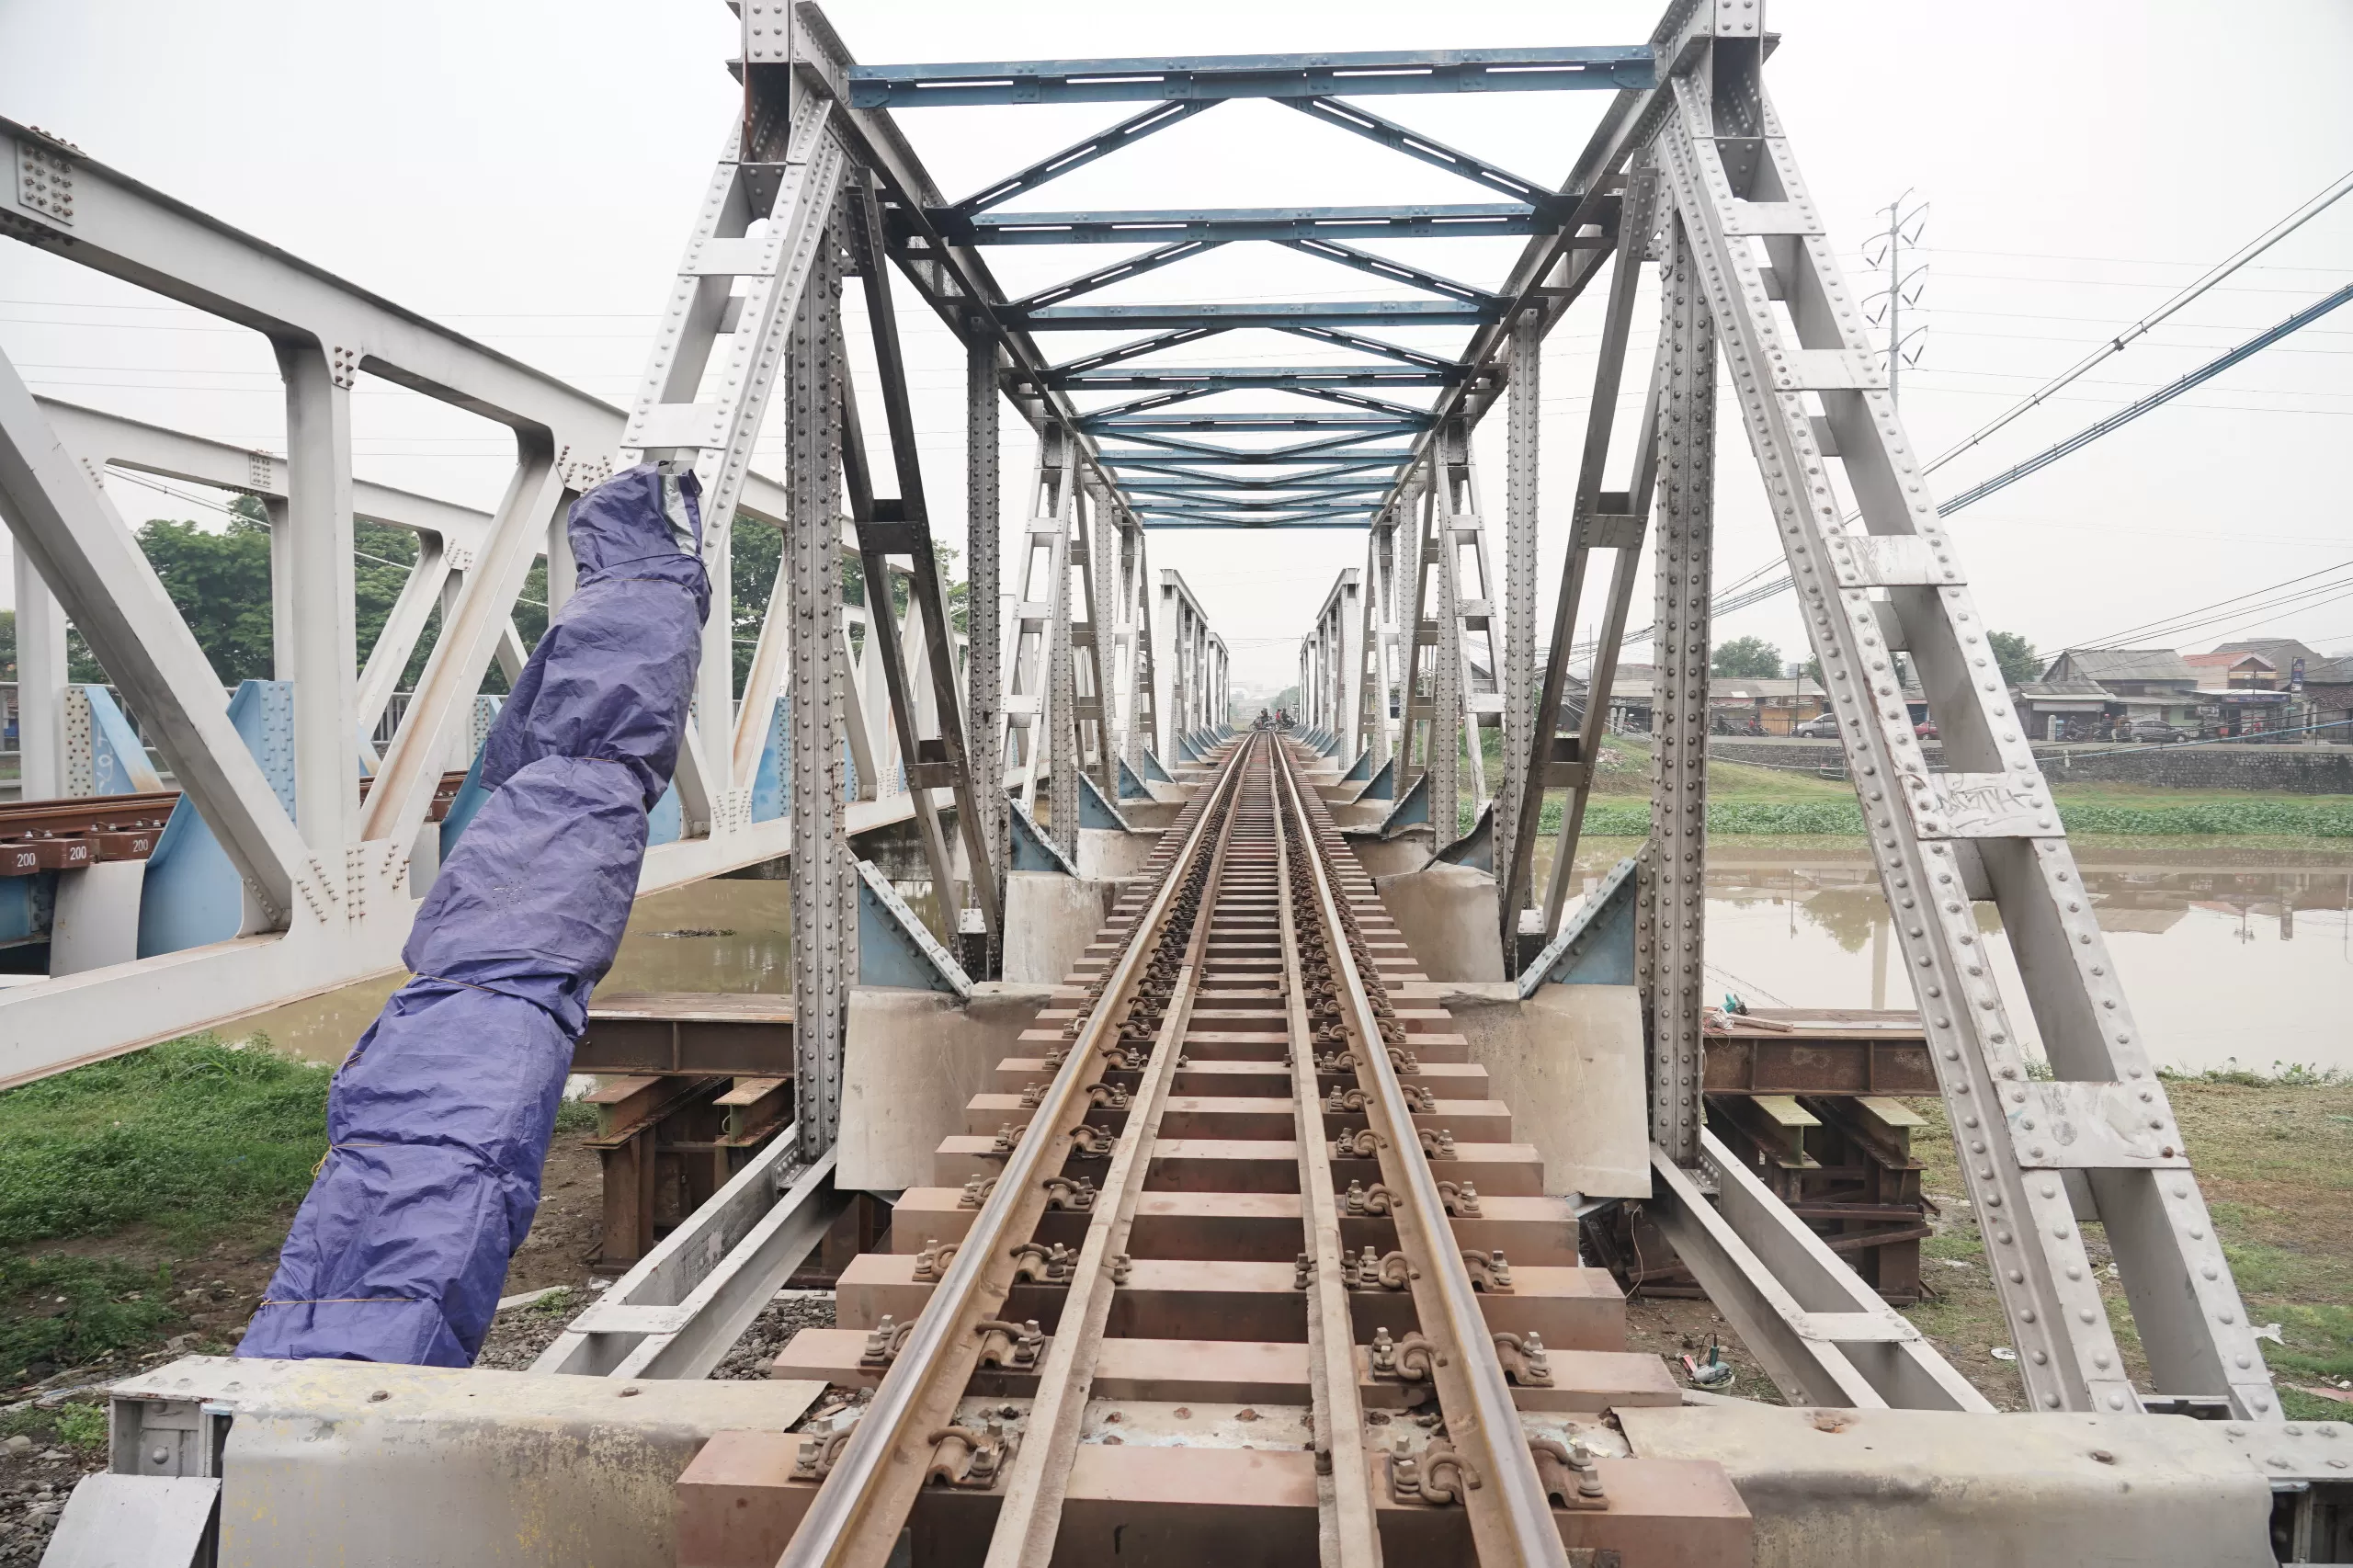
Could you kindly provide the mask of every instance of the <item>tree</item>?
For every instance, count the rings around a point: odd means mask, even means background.
[[[739,694],[746,680],[770,597],[777,588],[783,538],[779,529],[737,515],[731,530],[731,577],[733,597],[734,676]],[[960,552],[935,540],[935,558],[952,631],[967,631],[967,583],[955,579],[953,568]],[[844,603],[861,607],[865,602],[863,570],[858,557],[844,555],[841,564]],[[894,577],[893,609],[904,619],[909,603],[909,588],[904,577]],[[862,640],[853,640],[862,652]]]
[[[2005,682],[2012,687],[2039,679],[2043,664],[2032,645],[2023,635],[2010,632],[1995,631],[1988,634],[1988,642]]]
[[[1744,677],[1775,677],[1782,675],[1784,667],[1777,646],[1757,637],[1750,636],[1718,644],[1713,653],[1711,673],[1719,676]]]

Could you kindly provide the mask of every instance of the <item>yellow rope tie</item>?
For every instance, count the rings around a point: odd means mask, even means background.
[[[378,1148],[400,1146],[390,1142],[348,1142],[345,1143],[330,1143],[313,1167],[313,1176],[314,1180],[323,1170],[329,1157],[339,1149]]]
[[[306,1299],[264,1300],[258,1303],[258,1307],[265,1307],[318,1304],[419,1304],[418,1299],[407,1298],[330,1298],[326,1299]]]

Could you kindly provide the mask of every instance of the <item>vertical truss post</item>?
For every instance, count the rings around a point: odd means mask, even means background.
[[[1429,772],[1440,746],[1435,706],[1438,687],[1441,623],[1434,605],[1441,551],[1435,519],[1442,511],[1429,465],[1424,464],[1410,476],[1401,496],[1402,517],[1397,529],[1400,562],[1397,572],[1402,720],[1399,743],[1399,790]],[[1409,546],[1412,557],[1409,570],[1404,558]]]
[[[1029,513],[1017,568],[1018,589],[1013,617],[1004,629],[1005,682],[999,743],[1013,796],[1034,812],[1039,780],[1048,766],[1049,731],[1052,717],[1052,579],[1055,564],[1063,559],[1065,532],[1058,522],[1065,477],[1065,443],[1061,428],[1051,424],[1040,432],[1029,487]]]
[[[971,736],[975,811],[994,887],[999,887],[1009,860],[1008,817],[1004,790],[1004,749],[1000,733],[1006,679],[1003,657],[999,368],[1002,351],[982,320],[968,322],[966,404],[966,479],[969,552],[968,574],[967,735]],[[992,913],[992,926],[1003,915],[1000,898]]]
[[[1128,535],[1132,552],[1129,591],[1132,619],[1132,660],[1130,671],[1132,699],[1128,722],[1123,755],[1131,768],[1142,773],[1142,751],[1148,744],[1159,756],[1159,671],[1154,632],[1147,531],[1131,517]]]
[[[2031,1406],[2113,1413],[2140,1409],[2078,1225],[2100,1220],[2159,1396],[2223,1398],[2237,1417],[2278,1419],[2278,1401],[2165,1095],[2119,982],[2049,791],[1999,675],[1981,618],[1792,153],[1758,79],[1758,42],[1726,40],[1668,85],[1677,101],[1659,139],[1660,159],[1690,242],[1816,653],[1823,664],[1898,942],[1915,993]],[[2006,940],[2053,1076],[2035,1083],[1986,947]],[[1900,651],[1912,658],[1942,734],[1944,769],[1925,760],[1892,665]],[[1863,526],[1850,528],[1832,475],[1842,474]],[[1979,923],[1979,902],[1999,910],[1994,932]]]
[[[1076,665],[1073,644],[1072,557],[1074,536],[1082,527],[1075,443],[1064,433],[1060,443],[1063,459],[1047,545],[1048,641],[1048,684],[1044,759],[1049,777],[1048,812],[1053,835],[1075,856],[1079,759],[1077,724]]]
[[[843,821],[842,697],[848,676],[843,653],[839,511],[842,467],[843,363],[835,347],[839,286],[837,253],[828,243],[820,247],[792,316],[788,345],[789,511],[785,547],[790,626],[790,818],[797,1122],[804,1153],[813,1158],[833,1146],[837,1137],[848,991],[858,971],[853,868]]]
[[[1702,1130],[1700,1022],[1706,996],[1703,953],[1706,854],[1706,775],[1711,636],[1715,336],[1689,236],[1677,221],[1665,273],[1662,354],[1667,358],[1658,542],[1654,572],[1656,619],[1652,832],[1643,855],[1637,961],[1650,1013],[1652,1140],[1681,1166],[1697,1164]]]
[[[1078,698],[1074,709],[1077,744],[1083,765],[1092,764],[1097,786],[1107,801],[1117,799],[1117,781],[1111,738],[1113,712],[1105,656],[1113,644],[1107,626],[1111,600],[1109,574],[1116,567],[1113,500],[1108,486],[1090,474],[1083,489],[1086,505],[1078,521],[1073,550],[1084,626],[1074,631],[1074,651]]]
[[[1143,631],[1147,608],[1139,590],[1144,574],[1143,530],[1124,506],[1119,508],[1116,555],[1110,574],[1115,584],[1114,602],[1116,606],[1114,674],[1117,706],[1116,759],[1132,768],[1137,765],[1137,731],[1143,702],[1143,676],[1148,662]],[[1115,786],[1118,780],[1118,766],[1111,768]],[[1116,787],[1110,798],[1118,800]]]
[[[277,348],[287,398],[289,561],[294,625],[291,644],[298,674],[293,692],[297,827],[336,894],[343,892],[341,871],[358,803],[356,698],[350,394],[359,358],[355,350],[304,343]]]
[[[1390,762],[1392,754],[1388,710],[1394,620],[1393,551],[1396,522],[1394,511],[1383,510],[1369,531],[1362,601],[1358,679],[1357,722],[1358,748],[1370,747],[1370,768],[1375,773]]]
[[[1440,456],[1427,499],[1436,593],[1432,645],[1430,717],[1426,765],[1430,781],[1429,798],[1434,849],[1442,849],[1458,837],[1461,764],[1465,735],[1475,748],[1476,733],[1466,722],[1459,581],[1460,554],[1453,525],[1455,486],[1450,476],[1451,464]]]
[[[1537,564],[1542,309],[1531,306],[1512,321],[1507,422],[1506,544],[1503,583],[1505,608],[1502,661],[1502,778],[1495,798],[1495,833],[1499,880],[1499,933],[1507,971],[1517,972],[1518,914],[1526,900],[1524,879],[1515,874],[1526,842],[1531,845],[1540,822],[1542,767],[1529,766],[1529,746],[1538,725],[1531,710]],[[1547,733],[1558,715],[1544,715]],[[1531,775],[1537,781],[1532,792],[1524,788]],[[1555,661],[1566,653],[1555,646]]]
[[[64,793],[63,699],[69,668],[67,622],[63,610],[43,580],[22,538],[12,545],[17,611],[17,698],[20,801],[30,801],[62,797]]]
[[[1441,497],[1449,514],[1442,524],[1443,559],[1455,605],[1449,646],[1457,668],[1462,752],[1472,801],[1483,802],[1489,799],[1482,731],[1501,721],[1500,659],[1484,517],[1467,419],[1451,421],[1439,440]],[[1483,664],[1487,691],[1480,691],[1477,672]]]

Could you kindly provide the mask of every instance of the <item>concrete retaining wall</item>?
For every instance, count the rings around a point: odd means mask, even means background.
[[[2186,789],[2271,790],[2307,794],[2353,794],[2353,747],[2227,744],[2131,746],[2120,749],[2109,745],[2037,745],[2033,753],[2053,783],[2098,781]],[[1712,736],[1709,755],[1715,760],[1776,767],[1826,771],[1826,777],[1846,778],[1843,752],[1836,742],[1764,741]],[[1940,747],[1931,743],[1922,749],[1931,767],[1944,767]]]

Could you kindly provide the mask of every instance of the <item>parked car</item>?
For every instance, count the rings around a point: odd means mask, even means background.
[[[2131,722],[2127,731],[2130,739],[2136,742],[2161,744],[2172,744],[2195,738],[2195,733],[2158,718],[2143,718]]]
[[[1839,733],[1839,723],[1835,714],[1825,713],[1796,724],[1792,733],[1798,737],[1818,739],[1836,739]]]
[[[1915,726],[1915,737],[1924,740],[1936,740],[1939,738],[1939,733],[1933,718],[1922,721]]]

